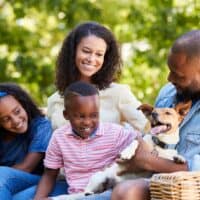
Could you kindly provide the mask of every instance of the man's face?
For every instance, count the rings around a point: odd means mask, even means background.
[[[69,108],[65,108],[64,112],[63,112],[65,119],[69,120],[73,129],[74,130],[83,138],[88,138],[94,131],[98,127],[99,121],[99,96],[97,95],[94,95],[90,96],[72,96],[70,102],[72,103],[67,107]]]
[[[197,57],[199,56],[189,58],[183,53],[179,53],[175,54],[171,53],[170,54],[168,58],[168,65],[170,72],[168,76],[168,80],[174,84],[177,90],[177,94],[180,95],[186,99],[189,99],[197,97],[200,98],[200,57]]]

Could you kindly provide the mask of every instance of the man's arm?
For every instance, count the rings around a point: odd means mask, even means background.
[[[34,196],[34,200],[40,200],[44,198],[44,197],[48,197],[48,196],[52,190],[54,186],[59,170],[60,169],[52,169],[46,168],[42,177],[38,185],[35,197]]]
[[[187,163],[182,164],[178,164],[170,160],[159,157],[150,152],[148,147],[146,143],[140,138],[138,138],[139,144],[138,148],[137,148],[135,156],[130,160],[129,161],[123,160],[117,160],[118,164],[123,163],[123,166],[125,166],[125,169],[118,175],[121,175],[128,172],[133,172],[137,173],[138,172],[147,171],[163,173],[168,173],[178,171],[187,171],[188,169]]]

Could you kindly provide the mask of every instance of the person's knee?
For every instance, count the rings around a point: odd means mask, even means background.
[[[4,166],[0,166],[0,175],[2,176],[6,175],[10,173],[11,167]]]
[[[0,169],[0,178],[1,176],[0,181],[0,187],[2,187],[6,184],[8,180],[11,175],[11,168],[9,167],[1,166]]]
[[[134,200],[146,200],[150,199],[149,188],[149,183],[143,180],[138,180],[136,181],[126,181],[116,186],[113,191],[111,199],[114,200],[132,200],[134,197]]]
[[[13,194],[13,199],[11,200],[20,200],[33,199],[35,195],[36,191],[36,189],[37,185],[33,185],[35,186],[32,186],[19,192],[14,195]]]
[[[119,200],[117,199],[122,200],[123,198],[123,193],[124,195],[126,190],[123,184],[118,184],[113,190],[111,197],[111,200]]]

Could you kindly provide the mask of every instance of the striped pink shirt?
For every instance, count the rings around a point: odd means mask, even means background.
[[[64,167],[65,174],[66,180],[69,185],[69,193],[74,193],[83,192],[92,174],[112,164],[120,152],[129,144],[130,144],[137,134],[137,132],[130,129],[125,129],[121,126],[116,124],[110,123],[100,123],[99,127],[93,136],[87,139],[82,139],[74,134],[71,129],[71,125],[66,125],[54,131],[48,147],[44,161],[45,167],[53,169]]]

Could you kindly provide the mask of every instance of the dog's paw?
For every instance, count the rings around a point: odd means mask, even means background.
[[[132,143],[121,152],[120,157],[121,159],[128,160],[132,158],[135,154],[135,152],[138,146],[138,141],[136,140],[135,139]]]
[[[183,156],[179,155],[173,157],[173,161],[178,164],[182,164],[186,162],[185,158]]]

